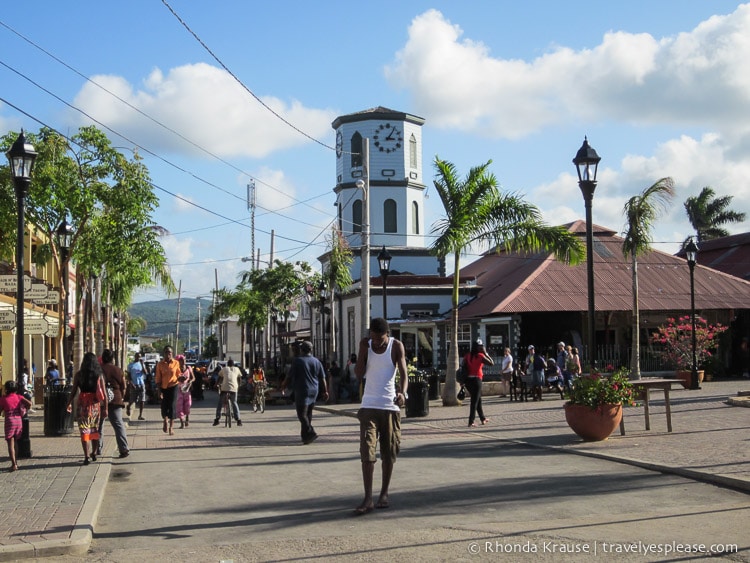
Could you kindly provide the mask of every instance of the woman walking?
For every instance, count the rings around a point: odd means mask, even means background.
[[[181,372],[179,362],[173,358],[173,351],[170,346],[166,346],[163,350],[163,359],[156,364],[155,379],[161,401],[161,415],[163,419],[163,432],[173,436],[173,423],[175,415],[175,408],[177,387],[179,382],[178,379]]]
[[[67,407],[67,412],[72,412],[73,399],[78,395],[78,404],[76,418],[78,422],[84,457],[83,465],[89,465],[89,457],[96,462],[96,454],[99,444],[100,435],[99,431],[101,416],[107,416],[107,394],[103,378],[102,370],[96,355],[90,351],[84,355],[80,370],[73,377],[73,389]],[[89,441],[93,450],[89,456]]]
[[[492,358],[486,353],[481,339],[477,339],[472,345],[470,353],[465,356],[463,361],[467,364],[468,376],[466,384],[466,389],[471,395],[469,419],[468,424],[469,427],[476,427],[474,420],[478,413],[482,425],[489,423],[489,419],[484,416],[481,399],[481,392],[483,376],[482,365],[494,365]]]
[[[193,382],[195,378],[191,368],[187,366],[185,356],[180,354],[175,358],[179,362],[180,370],[180,374],[178,377],[177,402],[176,411],[180,421],[180,429],[189,426],[189,416],[192,403],[191,388]]]

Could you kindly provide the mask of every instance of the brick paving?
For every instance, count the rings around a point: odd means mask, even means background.
[[[580,441],[566,425],[560,398],[548,393],[543,402],[511,403],[505,398],[484,397],[484,409],[491,423],[475,428],[467,428],[468,406],[448,408],[433,400],[428,416],[402,419],[405,438],[459,441],[478,438],[515,443],[604,458],[727,486],[746,493],[750,491],[750,462],[748,458],[747,437],[750,433],[750,410],[726,404],[727,398],[750,388],[747,379],[705,383],[699,391],[675,390],[671,393],[673,433],[667,433],[664,402],[657,393],[651,402],[651,431],[644,431],[643,408],[625,409],[626,436],[620,436],[618,430],[606,441],[589,443]],[[4,501],[0,507],[0,560],[68,553],[86,553],[97,512],[113,467],[112,460],[116,447],[110,425],[105,426],[105,454],[100,461],[87,466],[81,465],[82,451],[77,433],[59,437],[44,437],[42,416],[41,409],[30,416],[32,458],[19,460],[20,471],[7,473],[7,457],[3,460],[0,489]],[[261,415],[242,410],[247,424],[240,428],[213,427],[204,421],[211,418],[214,405],[209,394],[207,400],[193,405],[204,420],[170,438],[162,432],[157,407],[149,406],[145,413],[149,421],[131,421],[128,431],[132,450],[202,447],[218,444],[257,447],[298,444],[299,439],[293,429],[297,424],[290,409],[272,407]],[[319,406],[319,417],[334,415],[325,437],[331,443],[356,443],[358,432],[355,421],[347,418],[354,415],[357,405]]]

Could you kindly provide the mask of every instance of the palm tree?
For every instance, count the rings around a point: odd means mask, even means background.
[[[640,326],[637,257],[651,250],[651,237],[653,226],[661,211],[665,209],[675,194],[674,183],[671,177],[664,177],[638,195],[631,197],[624,206],[624,212],[627,219],[627,227],[623,244],[623,253],[625,257],[631,256],[632,268],[633,317],[631,364],[631,379],[641,379],[640,366]]]
[[[729,232],[721,226],[729,223],[736,223],[744,221],[746,217],[745,212],[738,212],[727,209],[731,203],[733,196],[715,197],[715,191],[709,186],[705,186],[697,197],[693,196],[687,198],[684,205],[689,220],[695,232],[698,244],[703,241],[728,236]],[[684,246],[691,236],[684,241]]]
[[[442,400],[445,406],[457,405],[455,374],[458,368],[458,326],[460,255],[476,244],[490,244],[500,249],[534,252],[544,249],[555,253],[557,257],[568,263],[579,263],[583,257],[583,246],[575,236],[564,228],[548,226],[542,222],[539,210],[518,195],[501,193],[495,176],[487,171],[491,161],[471,169],[465,178],[460,179],[455,165],[436,156],[435,165],[437,173],[434,184],[443,205],[445,216],[433,225],[432,232],[436,237],[431,249],[434,254],[443,258],[452,253],[454,258],[452,300],[451,337],[445,384]]]

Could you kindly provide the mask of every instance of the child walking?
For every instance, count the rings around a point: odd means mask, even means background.
[[[4,394],[0,399],[0,411],[4,412],[5,420],[5,438],[7,442],[9,456],[11,464],[10,471],[18,471],[16,455],[16,444],[22,435],[22,418],[25,413],[32,405],[28,399],[18,393],[18,386],[15,381],[11,380],[4,383]]]

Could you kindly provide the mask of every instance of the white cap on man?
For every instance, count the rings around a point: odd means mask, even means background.
[[[483,344],[482,338],[481,340],[479,337],[476,341],[476,343],[478,346],[482,346]]]
[[[535,349],[533,345],[529,345],[528,348],[528,350],[533,350]]]

